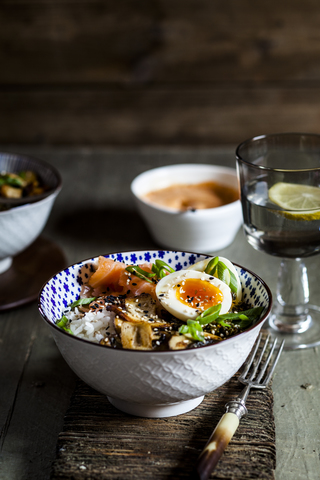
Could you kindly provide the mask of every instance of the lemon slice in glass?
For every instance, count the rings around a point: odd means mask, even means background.
[[[299,220],[316,220],[320,219],[320,187],[316,187],[307,185],[278,182],[269,189],[269,198],[272,202],[286,210],[282,214],[288,218]]]

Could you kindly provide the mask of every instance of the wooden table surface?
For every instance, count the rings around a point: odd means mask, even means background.
[[[168,164],[191,162],[235,166],[234,146],[207,150],[199,149],[130,149],[86,148],[68,149],[41,147],[17,147],[10,145],[2,151],[23,152],[44,159],[57,167],[63,178],[63,188],[57,199],[43,233],[44,237],[54,242],[64,250],[68,264],[96,255],[116,251],[156,247],[137,212],[130,193],[130,183],[137,174],[151,168]],[[0,313],[0,453],[0,480],[44,480],[49,478],[52,462],[56,456],[55,446],[77,378],[62,358],[45,324],[38,313],[36,301],[20,307]],[[320,465],[319,355],[318,348],[302,351],[284,352],[277,368],[273,383],[277,457],[276,480],[319,479]],[[254,271],[264,279],[274,292],[279,262],[277,258],[270,257],[254,250],[248,246],[241,229],[233,244],[218,253]],[[311,303],[318,304],[319,257],[312,257],[306,261],[309,273]],[[100,225],[95,230],[88,225]]]

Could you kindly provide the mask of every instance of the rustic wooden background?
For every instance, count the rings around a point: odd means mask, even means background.
[[[140,145],[210,145],[233,144],[253,135],[284,131],[320,132],[320,10],[318,0],[122,0],[0,0],[0,143],[71,145],[75,144]]]

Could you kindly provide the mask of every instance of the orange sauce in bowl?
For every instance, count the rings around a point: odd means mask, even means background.
[[[152,203],[165,207],[182,211],[189,210],[215,208],[231,203],[239,199],[239,195],[236,188],[230,187],[211,181],[195,184],[173,184],[168,187],[150,192],[144,196],[144,199]]]

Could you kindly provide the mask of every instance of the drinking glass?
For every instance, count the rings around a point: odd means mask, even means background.
[[[240,186],[245,235],[248,241],[255,249],[281,258],[273,309],[269,318],[268,328],[274,335],[286,340],[285,345],[286,350],[313,347],[320,344],[320,308],[309,304],[309,290],[307,270],[303,258],[318,254],[320,249],[320,134],[282,133],[255,137],[240,144],[236,149],[237,170]],[[287,188],[291,189],[291,197],[286,197]]]

